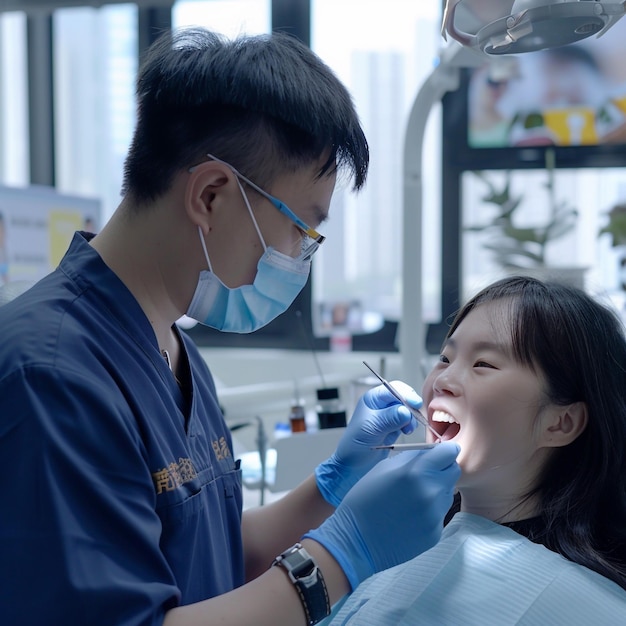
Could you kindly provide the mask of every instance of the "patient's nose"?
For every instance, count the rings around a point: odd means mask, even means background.
[[[444,395],[446,394],[455,395],[459,395],[461,389],[461,385],[457,371],[452,365],[450,365],[435,376],[433,383],[433,388],[436,393]]]

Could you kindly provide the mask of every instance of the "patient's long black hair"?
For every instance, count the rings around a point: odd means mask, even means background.
[[[532,492],[540,497],[541,531],[531,539],[571,560],[599,573],[626,588],[626,342],[623,323],[610,307],[575,287],[517,276],[500,280],[483,289],[458,312],[448,333],[449,338],[469,312],[479,305],[504,299],[510,300],[512,346],[517,361],[543,373],[548,385],[548,393],[552,402],[564,405],[580,401],[585,402],[588,410],[588,423],[581,435],[569,445],[555,449]]]

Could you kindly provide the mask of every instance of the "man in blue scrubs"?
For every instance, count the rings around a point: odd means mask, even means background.
[[[312,255],[324,239],[316,230],[327,216],[337,172],[348,171],[357,190],[365,182],[369,152],[348,92],[312,51],[284,34],[228,40],[200,28],[164,35],[150,50],[137,78],[138,122],[126,163],[122,202],[98,236],[78,231],[57,270],[0,310],[0,491],[4,502],[0,519],[0,619],[3,624],[94,626],[225,624],[315,624],[327,614],[331,605],[371,574],[411,558],[436,543],[458,473],[455,445],[388,458],[370,449],[415,428],[414,417],[381,387],[363,397],[335,454],[308,479],[279,502],[242,514],[241,479],[210,372],[193,343],[174,324],[184,314],[224,332],[254,332],[284,311],[306,283]],[[416,407],[422,400],[406,385],[400,389]]]

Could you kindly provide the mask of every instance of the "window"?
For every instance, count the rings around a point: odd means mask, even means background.
[[[196,25],[205,27],[231,37],[241,33],[256,34],[270,32],[270,0],[180,0],[173,6],[172,19],[173,27]]]
[[[607,234],[600,235],[601,229],[608,224],[608,212],[626,199],[626,186],[621,168],[608,168],[555,169],[550,186],[548,171],[540,169],[496,171],[482,170],[479,177],[475,172],[468,171],[462,172],[463,202],[462,288],[464,300],[486,284],[506,274],[518,272],[502,265],[505,260],[527,265],[530,259],[518,253],[521,250],[536,254],[540,251],[544,253],[546,267],[532,270],[539,277],[558,277],[594,293],[610,298],[620,307],[626,302],[620,264],[624,255],[622,250],[611,245],[611,237]],[[553,236],[548,238],[545,245],[537,246],[522,230],[516,238],[506,222],[495,220],[504,208],[493,201],[485,201],[491,185],[496,192],[502,190],[508,181],[511,198],[520,203],[513,211],[509,211],[511,204],[505,207],[514,227],[536,229],[538,235],[543,235],[546,225],[554,224]],[[507,250],[516,251],[516,254],[506,254]]]
[[[131,140],[135,117],[134,83],[137,70],[137,7],[133,4],[116,4],[97,9],[86,7],[56,10],[53,15],[56,164],[56,187],[61,191],[77,195],[100,198],[102,203],[101,226],[106,222],[119,204],[124,159]]]
[[[370,175],[365,190],[355,195],[339,183],[327,229],[328,238],[313,266],[313,311],[348,312],[347,318],[399,320],[402,276],[401,259],[403,187],[402,173],[406,123],[416,94],[436,60],[439,46],[440,3],[388,0],[383,12],[374,0],[311,0],[312,47],[351,91],[371,147]],[[53,14],[56,184],[59,191],[101,199],[103,224],[119,204],[124,161],[135,121],[134,82],[137,70],[138,12],[136,3],[114,4],[101,7],[58,8]],[[6,23],[14,14],[4,14],[1,23],[0,64],[1,130],[11,128],[15,143],[3,142],[0,151],[0,174],[7,183],[27,182],[28,158],[24,24],[21,45],[5,35],[20,36],[20,29]],[[178,0],[171,9],[173,27],[198,24],[229,35],[268,32],[271,27],[272,0]],[[425,318],[438,320],[439,310],[439,133],[435,109],[425,141],[424,258]],[[311,295],[309,291],[298,300],[293,330],[275,329],[288,348],[303,331],[302,317],[308,318]],[[372,349],[392,349],[395,332],[392,324],[384,339]],[[13,53],[8,67],[4,51],[10,47]]]
[[[370,171],[365,188],[357,194],[338,187],[333,198],[329,221],[325,226],[327,240],[315,258],[313,287],[314,311],[331,310],[344,302],[365,312],[377,312],[388,320],[398,320],[401,315],[403,175],[403,158],[406,126],[412,105],[421,84],[431,71],[441,44],[439,3],[401,0],[386,0],[383,10],[378,0],[312,0],[312,48],[336,73],[352,94],[370,146]],[[424,268],[424,315],[427,320],[439,319],[439,195],[439,127],[434,123],[439,116],[436,108],[431,117],[424,145]]]
[[[9,186],[21,186],[29,183],[28,108],[28,98],[26,40],[26,14],[19,12],[0,14],[0,183]]]

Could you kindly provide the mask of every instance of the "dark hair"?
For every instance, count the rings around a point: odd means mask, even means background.
[[[588,424],[580,436],[571,444],[554,450],[533,491],[540,499],[540,514],[546,523],[541,535],[532,539],[571,560],[596,571],[626,588],[626,565],[624,558],[626,539],[626,341],[622,322],[612,310],[581,290],[571,286],[519,276],[500,280],[483,289],[458,312],[448,333],[449,338],[469,312],[481,304],[506,299],[511,303],[510,330],[514,355],[519,362],[543,373],[551,401],[563,405],[583,401],[588,408]]]
[[[207,152],[228,162],[259,185],[266,186],[279,174],[312,165],[328,152],[328,158],[319,172],[319,177],[335,169],[346,170],[354,180],[354,189],[360,189],[365,182],[369,161],[368,146],[349,92],[328,67],[306,46],[288,34],[275,32],[270,35],[244,36],[231,40],[202,28],[193,27],[163,34],[148,49],[137,78],[138,117],[136,129],[125,165],[123,193],[132,195],[137,202],[154,200],[169,188],[177,172],[207,159]]]

